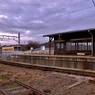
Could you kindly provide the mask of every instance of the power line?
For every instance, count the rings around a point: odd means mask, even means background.
[[[87,1],[88,1],[90,0],[87,0],[83,1],[79,3],[66,7],[55,11],[51,13],[45,15],[37,18],[38,19],[42,18],[55,13],[63,10],[68,8],[69,7],[73,7],[77,5],[81,4]]]
[[[78,10],[71,12],[66,14],[60,15],[50,18],[43,20],[46,21],[52,19],[59,16],[64,16],[68,14],[71,14],[76,12],[81,11],[92,8],[95,6],[91,6],[89,7]]]
[[[92,8],[95,6],[90,6],[79,10],[73,11],[69,13],[61,15],[60,15],[50,18],[43,20],[46,21],[52,19],[59,16],[64,16],[68,14],[71,14],[76,12],[81,11]],[[51,27],[52,27],[52,26],[51,25]]]
[[[37,18],[38,19],[46,17],[47,15],[51,15],[51,14],[64,10],[62,9],[67,9],[68,7],[64,8],[63,8],[54,12],[48,14]],[[66,15],[72,13],[73,13],[84,10],[90,8],[94,7],[95,6],[92,6],[85,8],[71,12],[67,13],[64,14]],[[78,5],[87,1],[88,1],[90,0],[87,0],[83,1],[79,3],[69,6],[70,7],[72,7]],[[55,16],[51,18],[46,19],[43,21],[50,19],[60,16],[60,15],[56,16]],[[31,23],[31,24],[34,24],[30,22],[30,23],[26,24],[27,25]],[[24,25],[20,26],[22,27],[26,26]],[[32,20],[33,21],[36,19]],[[14,26],[13,25],[13,27],[14,27]]]
[[[79,10],[73,11],[66,14],[55,16],[51,18],[45,19],[43,20],[46,21],[52,19],[59,16],[64,16],[68,14],[71,14],[76,12],[81,11],[92,8],[95,6],[90,6]]]
[[[94,7],[95,6],[89,6],[89,7],[78,10],[71,12],[69,13],[73,13],[84,10]]]
[[[89,7],[71,12],[64,15],[63,13],[63,16],[67,15],[67,14],[71,14],[79,11],[83,11],[83,10],[90,9],[90,8],[93,8],[94,6],[89,6]],[[54,19],[55,17],[58,17],[58,16],[56,16],[52,18],[46,19],[44,21],[47,21],[47,20]],[[52,26],[49,26],[50,29]],[[60,16],[60,15],[59,15]],[[62,16],[62,15],[61,15]]]
[[[73,11],[69,13],[65,14],[65,15],[74,13],[80,11],[81,11],[92,8],[95,6],[89,6],[91,7],[84,8],[79,10]],[[63,15],[58,15],[61,16],[65,16]],[[53,17],[54,18],[59,16],[57,16]],[[51,19],[52,19],[52,18],[48,18]],[[46,20],[48,20],[47,18]]]
[[[64,16],[68,14],[71,14],[76,12],[81,11],[92,8],[95,6],[91,6],[81,9],[74,11],[61,15],[56,16],[46,19],[43,20],[46,21],[50,19],[52,19],[59,16]]]
[[[43,19],[45,17],[58,12],[68,8],[73,7],[75,6],[83,3],[88,1],[90,0],[87,0],[83,1],[79,3],[66,7],[59,10],[57,10],[53,12],[40,17],[34,19],[27,23],[31,23],[31,21],[33,21],[37,19],[41,19],[42,18]],[[26,25],[27,25],[27,24],[26,23]],[[24,24],[24,26],[25,26],[25,25]]]

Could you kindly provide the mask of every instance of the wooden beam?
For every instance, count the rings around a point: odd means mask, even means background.
[[[55,40],[55,42],[64,42],[66,40]]]
[[[87,40],[91,40],[91,38],[81,38],[79,39],[71,39],[68,41],[82,41]]]

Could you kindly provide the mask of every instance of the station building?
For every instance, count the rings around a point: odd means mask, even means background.
[[[49,37],[49,54],[51,54],[51,42],[53,38],[54,40],[54,54],[57,55],[86,55],[95,56],[95,29],[84,29],[86,30],[81,30],[67,31],[67,32],[65,31],[61,33],[57,33],[53,34],[45,35],[42,37]]]

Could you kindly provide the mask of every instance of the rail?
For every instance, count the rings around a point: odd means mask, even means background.
[[[4,95],[8,95],[4,90],[0,89],[0,92]]]
[[[35,94],[40,95],[49,95],[45,93],[32,87],[24,83],[17,80],[14,80],[14,82],[24,87],[24,88],[31,89]]]
[[[31,86],[20,81],[15,79],[13,80],[9,79],[11,78],[5,75],[1,75],[4,77],[9,80],[9,85],[11,83],[15,83],[22,87],[23,87],[32,91],[34,93],[32,94],[39,95],[48,95],[48,94],[39,90],[34,88]],[[11,90],[4,90],[0,89],[0,92],[5,95],[9,95],[9,93],[7,93]],[[5,84],[4,82],[4,85],[7,85],[8,83]],[[13,89],[14,89],[14,88],[13,87]]]
[[[95,77],[95,71],[94,70],[82,69],[68,68],[59,67],[51,66],[40,65],[34,64],[25,63],[19,62],[3,61],[0,61],[1,64],[10,65],[14,66],[27,68],[32,69],[30,68],[35,69],[37,69],[45,71],[49,71],[60,72],[64,73],[77,75],[86,76]]]

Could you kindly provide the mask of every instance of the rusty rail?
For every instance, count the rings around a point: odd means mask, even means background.
[[[89,83],[95,84],[95,79],[93,80],[94,79],[89,79]]]
[[[8,95],[4,90],[0,89],[0,92],[4,95]]]
[[[27,89],[31,89],[35,94],[40,95],[49,95],[47,94],[46,93],[36,89],[32,87],[31,86],[24,83],[17,80],[14,80],[14,82],[22,86]]]
[[[16,80],[11,80],[10,79],[8,76],[4,75],[1,76],[3,76],[9,80],[13,83],[15,83],[27,89],[31,89],[29,90],[34,91],[32,92],[38,95],[49,95],[46,93],[36,89],[31,86],[24,83],[15,79]],[[2,89],[1,91],[3,92]],[[4,94],[7,95],[9,94]]]

